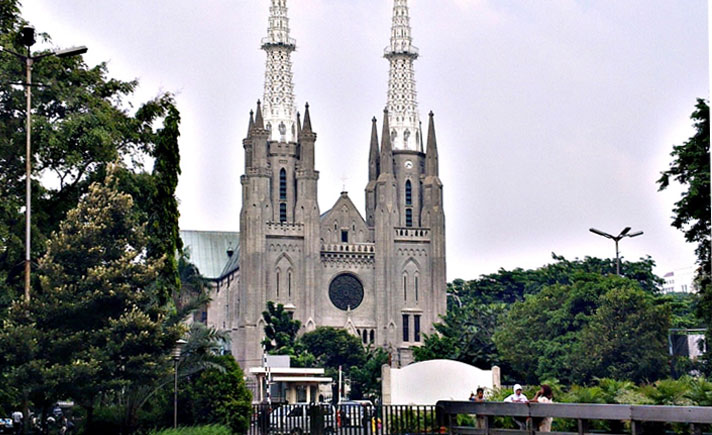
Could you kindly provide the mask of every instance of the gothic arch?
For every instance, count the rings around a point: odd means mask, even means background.
[[[316,329],[315,323],[313,319],[311,318],[309,318],[306,323],[305,326],[305,328],[306,332],[310,332]]]

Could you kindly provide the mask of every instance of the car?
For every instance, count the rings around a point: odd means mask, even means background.
[[[0,433],[7,434],[14,433],[14,427],[13,422],[11,418],[0,418]]]
[[[323,421],[323,434],[334,434],[337,421],[336,412],[334,406],[327,404],[304,404],[284,405],[275,409],[270,413],[269,418],[270,434],[279,434],[300,435],[311,433],[312,423],[317,424],[319,423],[311,421],[315,416]]]

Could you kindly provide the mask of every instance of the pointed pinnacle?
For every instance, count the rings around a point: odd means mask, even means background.
[[[262,129],[264,129],[264,124],[261,107],[261,103],[258,99],[257,104],[256,115],[254,123],[255,128]]]
[[[301,116],[299,111],[297,111],[297,137],[301,136],[302,128]]]
[[[387,107],[384,111],[383,127],[381,141],[381,155],[380,159],[381,163],[381,173],[392,173],[392,163],[393,157],[389,123],[388,118],[388,112]]]
[[[429,112],[429,120],[426,156],[426,176],[438,176],[438,154],[436,137],[434,123],[434,115],[432,111]]]
[[[302,127],[302,132],[307,133],[312,133],[312,130],[310,118],[309,105],[307,102],[305,105],[305,112],[304,119]]]
[[[251,135],[252,130],[254,126],[254,121],[253,117],[254,113],[251,109],[249,113],[250,114],[249,119],[248,128],[247,137],[250,137]]]

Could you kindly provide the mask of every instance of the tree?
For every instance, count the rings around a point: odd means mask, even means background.
[[[165,258],[164,266],[159,274],[158,286],[163,303],[178,290],[181,282],[175,253],[182,251],[182,242],[179,234],[178,217],[179,219],[178,203],[175,193],[180,172],[180,163],[178,142],[180,117],[179,113],[171,99],[167,99],[162,106],[146,106],[141,110],[161,110],[167,112],[164,122],[164,127],[155,134],[153,155],[155,159],[153,171],[153,180],[155,184],[155,195],[151,205],[148,224],[149,241],[148,246],[148,255],[156,259]],[[139,113],[139,117],[154,118],[154,114]]]
[[[568,260],[564,257],[552,254],[554,262],[535,269],[526,270],[517,268],[510,271],[502,269],[494,274],[482,275],[479,279],[468,281],[457,279],[448,284],[448,292],[458,297],[463,306],[473,302],[480,304],[486,304],[498,302],[511,304],[516,301],[523,300],[526,295],[537,293],[546,286],[557,284],[572,284],[580,274],[594,273],[602,275],[615,274],[616,270],[616,263],[614,259],[601,259],[593,257],[586,257],[582,259]],[[636,262],[622,261],[621,266],[622,275],[638,282],[643,290],[650,293],[657,293],[664,281],[653,273],[655,263],[649,256]],[[456,305],[456,300],[449,299],[449,309]]]
[[[679,201],[674,204],[672,226],[683,231],[688,242],[697,244],[696,252],[698,259],[698,263],[705,273],[710,274],[710,235],[712,227],[710,223],[710,151],[709,147],[710,131],[710,120],[709,107],[703,99],[698,99],[694,111],[691,116],[696,130],[694,135],[683,144],[674,146],[670,156],[674,159],[668,170],[664,171],[657,182],[661,191],[669,187],[671,179],[687,188]]]
[[[177,168],[177,155],[169,145],[177,135],[177,114],[170,95],[164,94],[139,106],[134,115],[125,108],[132,106],[126,101],[138,86],[136,81],[125,82],[108,78],[107,65],[102,63],[92,68],[87,67],[81,57],[60,58],[47,56],[33,66],[33,80],[44,85],[33,89],[32,112],[33,159],[32,164],[32,258],[36,260],[44,254],[46,240],[93,183],[104,179],[107,165],[117,160],[131,163],[117,174],[122,190],[142,199],[133,205],[140,214],[139,221],[145,222],[155,203],[161,205],[160,227],[172,228],[172,216],[164,200],[172,195],[171,174]],[[10,85],[24,78],[24,65],[12,56],[0,52],[0,291],[0,308],[6,308],[22,292],[24,268],[24,156],[26,120],[24,89]],[[19,52],[24,49],[17,41],[17,34],[23,24],[16,0],[0,1],[0,46]],[[160,170],[156,174],[161,189],[154,187],[154,177],[144,171],[141,163],[145,157],[154,157]],[[153,126],[168,114],[168,122],[160,132],[155,131]],[[40,34],[45,45],[52,42],[48,35]],[[33,292],[40,283],[33,279]],[[0,318],[6,314],[2,309]]]
[[[184,328],[178,322],[166,322],[167,309],[156,302],[158,296],[154,284],[161,263],[145,256],[146,244],[143,227],[137,223],[131,196],[117,191],[115,171],[111,168],[105,182],[91,184],[88,192],[48,241],[47,252],[40,261],[41,290],[36,293],[30,306],[14,304],[0,336],[0,347],[6,349],[13,344],[13,338],[24,331],[34,331],[20,361],[7,361],[16,384],[33,386],[33,376],[43,384],[47,398],[53,400],[71,398],[88,410],[87,424],[91,425],[93,410],[100,394],[154,382],[161,374],[160,368],[166,366],[167,357]],[[11,351],[12,358],[17,358],[18,351]]]
[[[381,374],[381,367],[389,362],[389,355],[387,351],[379,346],[375,348],[368,348],[366,352],[366,362],[361,366],[353,367],[350,372],[351,384],[351,388],[350,399],[356,399],[372,398],[381,396],[381,384],[380,380]]]
[[[473,302],[463,307],[455,305],[442,317],[442,321],[434,325],[437,334],[425,334],[424,346],[413,348],[415,361],[423,361],[433,359],[452,359],[486,369],[498,363],[496,348],[492,340],[493,335],[496,329],[498,317],[506,311],[506,305],[497,303],[489,304],[477,304]]]
[[[578,357],[586,358],[590,350],[582,346],[584,336],[595,339],[591,332],[606,318],[610,318],[613,314],[608,315],[608,308],[598,311],[604,305],[609,308],[616,300],[613,295],[623,296],[643,292],[638,282],[613,275],[605,276],[591,273],[581,275],[570,285],[557,284],[545,287],[538,293],[514,304],[509,312],[502,318],[493,338],[501,358],[511,366],[515,376],[527,383],[534,383],[542,379],[556,378],[565,383],[575,383],[580,377],[590,379],[597,374],[590,365],[586,372],[579,370]],[[656,308],[650,295],[650,307],[644,306],[634,330],[637,335],[630,337],[626,343],[636,349],[649,349],[651,337],[666,339],[666,330],[661,332],[660,323],[669,324],[667,308]],[[648,366],[660,361],[660,356],[665,357],[666,351],[663,347],[661,355],[652,351],[644,354],[624,353],[625,362]],[[613,331],[609,336],[602,335],[597,338],[607,340],[599,345],[607,349],[617,349],[617,337]],[[620,334],[627,334],[622,328]],[[639,300],[630,295],[631,300]],[[615,290],[611,297],[606,296]],[[590,324],[595,319],[597,323]]]
[[[651,297],[637,288],[619,287],[612,289],[602,296],[599,307],[581,332],[578,349],[573,355],[574,371],[579,381],[588,382],[595,378],[610,378],[618,380],[630,380],[637,383],[658,379],[665,376],[667,372],[667,337],[670,315],[666,305],[656,306]]]
[[[305,346],[306,350],[316,358],[316,365],[329,369],[334,373],[340,366],[344,372],[349,373],[350,368],[360,366],[364,364],[366,358],[366,354],[360,339],[343,329],[328,327],[319,327],[312,331],[304,334],[299,340]]]
[[[275,305],[273,301],[268,301],[267,306],[267,310],[262,313],[265,324],[265,338],[262,342],[267,352],[278,354],[294,344],[298,332],[301,326],[301,322],[292,318],[292,314],[284,309],[282,304]]]
[[[710,246],[711,240],[710,177],[710,116],[708,103],[698,98],[694,111],[691,116],[696,132],[685,144],[674,146],[671,155],[673,159],[668,170],[664,171],[658,181],[660,192],[669,187],[672,179],[687,188],[678,202],[674,205],[672,226],[684,232],[686,240],[697,245],[696,250],[698,269],[696,281],[700,296],[698,308],[699,316],[705,319],[708,328],[707,342],[712,344],[712,266]],[[708,351],[706,358],[709,373],[712,373],[712,357]]]
[[[244,374],[232,356],[226,355],[216,359],[224,369],[220,370],[215,368],[202,371],[187,389],[188,394],[183,395],[188,397],[193,417],[195,423],[209,424],[214,423],[224,424],[230,427],[235,434],[247,433],[250,422],[252,396],[245,383]]]

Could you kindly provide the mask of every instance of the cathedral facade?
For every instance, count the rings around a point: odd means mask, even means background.
[[[243,368],[261,365],[264,324],[261,314],[270,300],[284,305],[302,324],[302,333],[323,326],[344,328],[367,344],[384,347],[391,352],[394,365],[403,365],[412,361],[412,348],[423,342],[423,333],[433,333],[433,325],[446,310],[445,222],[442,185],[438,173],[438,153],[432,111],[428,120],[427,135],[423,134],[417,105],[413,64],[419,53],[412,43],[407,0],[394,0],[392,32],[384,55],[390,64],[389,88],[380,130],[374,117],[372,123],[369,158],[365,216],[357,209],[345,191],[328,210],[322,212],[317,201],[319,174],[315,166],[316,133],[312,128],[308,104],[301,118],[294,103],[291,57],[296,42],[290,37],[286,0],[271,0],[268,34],[261,44],[267,55],[264,96],[250,115],[247,136],[243,141],[245,157],[240,218],[239,246],[229,252],[228,262],[217,281],[217,293],[208,311],[208,324],[231,332],[231,351]]]

